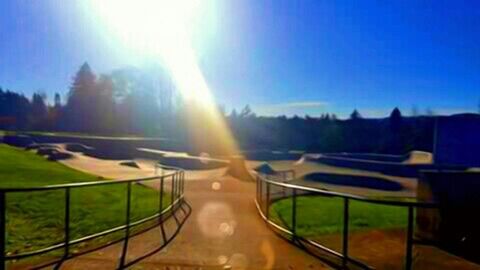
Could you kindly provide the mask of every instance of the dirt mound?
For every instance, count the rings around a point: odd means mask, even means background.
[[[59,149],[59,146],[54,144],[49,144],[37,143],[33,143],[25,147],[25,150],[38,150],[36,149],[47,147],[52,148]]]
[[[408,156],[408,158],[402,163],[411,164],[432,164],[433,162],[433,157],[432,153],[421,151],[411,151]]]
[[[140,169],[140,167],[135,161],[131,160],[127,160],[127,161],[120,162],[119,164],[123,166],[126,166],[134,168]]]
[[[66,150],[73,152],[78,152],[83,153],[88,151],[92,151],[94,148],[83,144],[77,143],[67,143],[65,146]]]
[[[254,181],[254,179],[250,172],[248,171],[244,157],[240,156],[234,156],[230,158],[230,164],[227,170],[226,174],[230,175],[238,179],[246,181]]]
[[[254,168],[254,171],[258,172],[258,173],[270,175],[276,174],[276,171],[267,163],[262,163],[262,164]]]
[[[73,157],[73,155],[69,153],[61,151],[55,151],[51,153],[50,153],[47,158],[50,161],[56,161],[69,159]]]
[[[40,145],[37,149],[37,154],[42,156],[46,156],[48,160],[52,161],[56,161],[68,159],[72,158],[73,156],[72,154],[61,150],[63,149],[58,145],[55,145],[43,144],[45,145]]]
[[[54,154],[53,153],[59,152],[59,148],[58,147],[46,146],[42,146],[44,147],[39,147],[37,150],[37,154],[42,156]]]

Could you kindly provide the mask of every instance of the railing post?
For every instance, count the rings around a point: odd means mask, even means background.
[[[4,270],[5,268],[6,261],[5,257],[6,243],[6,196],[5,192],[1,191],[0,192],[0,270]]]
[[[172,205],[175,201],[176,199],[176,192],[177,180],[178,176],[175,174],[173,174],[172,181],[172,200],[173,198]]]
[[[255,176],[256,191],[255,189],[256,194],[254,195],[257,197],[255,197],[258,204],[258,193],[259,187],[258,174],[256,175]]]
[[[266,182],[266,212],[265,216],[266,214],[266,219],[269,220],[269,212],[270,208],[269,210],[270,198],[270,186],[269,182]]]
[[[180,174],[177,179],[177,190],[176,188],[177,196],[176,194],[178,200],[179,197],[180,199],[180,189],[181,181]]]
[[[348,261],[348,253],[349,223],[349,200],[346,196],[344,199],[344,204],[343,231],[343,236],[342,240],[343,240],[342,246],[343,252],[342,250],[343,257],[342,262],[343,268],[346,268]]]
[[[64,258],[68,258],[69,254],[70,231],[70,187],[66,187],[65,190],[65,208],[64,233],[65,237],[64,242]]]
[[[119,269],[123,269],[125,264],[127,249],[128,251],[128,244],[130,232],[130,222],[131,202],[131,190],[132,182],[127,182],[127,192],[126,213],[126,222],[125,237],[124,244],[121,256],[120,262]]]
[[[183,187],[184,183],[183,179],[179,174],[179,180],[178,197],[181,198],[183,194]]]
[[[182,181],[182,195],[184,195],[185,179],[185,175],[184,171],[181,171],[180,173]]]
[[[181,171],[182,187],[182,196],[184,196],[185,190],[185,175],[183,171]]]
[[[162,221],[162,216],[161,214],[163,210],[163,202],[164,184],[164,176],[161,176],[160,179],[159,186],[160,184],[159,191],[159,195],[160,199],[159,204],[159,211],[160,215],[159,217],[159,221]]]
[[[177,200],[180,196],[180,192],[181,178],[179,177],[177,177],[176,188],[176,198]]]
[[[259,184],[259,203],[260,209],[261,209],[263,202],[263,180],[261,176],[259,176],[260,183]]]
[[[163,213],[162,215],[163,209],[163,203],[164,185],[164,178],[166,178],[162,175],[160,178],[160,191],[159,198],[160,196],[159,207],[159,223],[161,231],[163,242],[167,241],[166,240],[166,234],[165,230],[163,226]]]
[[[175,197],[175,184],[176,174],[173,174],[171,178],[172,179],[171,188],[171,205],[172,209],[171,209],[173,212],[173,205],[175,200],[174,195]]]
[[[412,269],[413,253],[412,255],[413,243],[413,231],[414,227],[413,220],[414,210],[411,204],[408,208],[408,220],[406,246],[406,254],[405,269],[408,270]]]
[[[292,223],[292,232],[294,240],[295,240],[297,236],[296,231],[297,210],[297,191],[295,188],[291,191],[293,191],[292,200],[292,215],[291,219]]]

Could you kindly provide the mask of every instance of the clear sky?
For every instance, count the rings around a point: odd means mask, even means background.
[[[420,111],[430,108],[439,114],[478,110],[480,95],[480,4],[476,1],[288,1],[220,0],[210,2],[195,34],[194,45],[200,67],[218,103],[225,104],[228,110],[250,104],[256,113],[266,115],[318,115],[323,112],[332,112],[345,117],[356,107],[365,116],[384,116],[397,105],[408,115],[415,104]],[[97,73],[108,73],[114,69],[132,65],[141,66],[155,61],[143,55],[129,51],[112,39],[81,1],[56,1],[0,0],[0,86],[24,93],[29,96],[36,90],[42,90],[52,97],[54,92],[66,93],[72,77],[80,65],[86,60]]]

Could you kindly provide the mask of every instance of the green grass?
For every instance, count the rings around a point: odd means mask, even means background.
[[[309,237],[342,232],[343,227],[343,199],[334,197],[308,196],[301,196],[297,198],[297,232],[299,236]],[[407,222],[407,209],[400,207],[368,203],[352,200],[350,200],[349,214],[349,221],[350,231],[370,229],[380,229],[401,228],[406,226]],[[286,225],[291,229],[292,203],[292,199],[283,199],[274,203],[271,207],[272,218],[280,224]]]
[[[65,194],[64,190],[21,193],[7,193],[7,253],[17,253],[33,250],[63,241]],[[125,223],[126,189],[126,184],[110,185],[71,189],[71,237],[76,238],[117,226]],[[27,187],[100,180],[98,177],[76,171],[56,162],[51,162],[31,152],[1,144],[0,145],[0,188],[13,187]],[[140,185],[134,184],[132,190],[132,220],[137,220],[155,213],[158,209],[159,201],[158,192]],[[164,205],[168,205],[169,199],[168,194],[164,199]]]

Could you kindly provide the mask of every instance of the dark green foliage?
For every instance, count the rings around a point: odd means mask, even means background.
[[[29,101],[24,95],[13,92],[9,90],[4,91],[0,87],[0,129],[22,129],[28,127],[28,119],[30,115],[31,110]]]
[[[277,117],[243,117],[232,114],[228,117],[228,121],[235,137],[242,149],[295,150],[304,150],[310,152],[350,152],[357,153],[362,152],[396,154],[403,154],[412,150],[432,151],[433,138],[434,118],[428,117],[402,117],[399,111],[392,114],[394,118],[374,119],[358,118],[346,120],[339,120],[330,116],[324,115],[318,118],[312,117],[301,118],[297,117],[289,118],[283,116]]]

